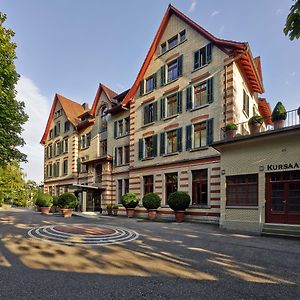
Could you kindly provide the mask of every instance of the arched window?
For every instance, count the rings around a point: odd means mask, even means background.
[[[101,131],[106,131],[107,129],[107,110],[108,110],[106,106],[103,106],[100,111],[100,131],[103,132]]]

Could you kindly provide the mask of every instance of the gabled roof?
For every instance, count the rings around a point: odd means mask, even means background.
[[[118,94],[106,86],[104,84],[100,83],[94,99],[92,107],[90,112],[91,112],[92,115],[95,115],[96,111],[96,109],[98,105],[100,98],[102,92],[104,92],[107,97],[108,98],[110,102],[114,103],[113,97],[114,98]]]
[[[56,93],[54,99],[45,130],[41,140],[40,143],[43,144],[45,143],[48,133],[50,129],[51,123],[53,121],[55,109],[56,106],[58,101],[59,101],[65,113],[67,118],[73,126],[76,126],[80,120],[79,121],[78,116],[82,114],[84,111],[83,107],[79,103],[75,102]]]
[[[175,15],[186,23],[208,40],[221,49],[225,51],[229,49],[235,51],[236,51],[235,55],[240,55],[242,53],[247,53],[242,58],[247,60],[251,60],[253,61],[248,63],[253,67],[254,65],[255,69],[254,70],[249,67],[249,70],[246,71],[246,75],[251,73],[251,76],[258,80],[257,87],[253,88],[253,90],[259,92],[263,92],[263,87],[260,78],[256,78],[258,74],[251,55],[248,44],[244,42],[240,42],[229,40],[221,39],[216,37],[210,33],[174,7],[170,4],[164,15],[157,32],[141,68],[133,85],[128,93],[124,99],[121,105],[125,106],[131,101],[139,87],[139,84],[143,77],[159,44],[161,38],[164,32],[170,18],[173,13]]]

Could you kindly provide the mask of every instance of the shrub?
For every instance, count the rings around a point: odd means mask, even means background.
[[[134,208],[138,205],[139,201],[139,199],[136,194],[132,193],[127,193],[123,195],[122,199],[122,203],[125,208]]]
[[[78,200],[74,194],[70,193],[64,193],[58,197],[58,206],[61,208],[70,209],[74,209],[78,204]]]
[[[184,210],[188,208],[191,200],[189,195],[187,193],[178,191],[171,194],[170,195],[168,199],[168,204],[172,210],[177,211]]]
[[[259,124],[262,125],[264,120],[263,119],[260,115],[256,115],[252,117],[251,117],[248,122],[249,125]]]
[[[118,205],[114,205],[113,204],[112,209],[119,209],[119,206]]]
[[[51,195],[42,193],[39,193],[37,196],[36,200],[35,201],[35,205],[39,207],[51,207],[52,205],[53,199]]]
[[[110,204],[106,206],[106,209],[112,209],[112,204],[111,206]]]
[[[58,206],[58,198],[60,197],[56,196],[53,196],[53,206]]]
[[[275,107],[272,113],[272,122],[282,120],[286,120],[287,116],[287,114],[286,110],[284,106],[281,102],[278,102]]]
[[[234,123],[228,123],[225,127],[225,131],[237,130],[237,125]]]
[[[160,204],[161,204],[161,200],[159,196],[157,194],[153,193],[149,193],[145,195],[142,200],[143,206],[147,209],[155,209],[159,208]]]

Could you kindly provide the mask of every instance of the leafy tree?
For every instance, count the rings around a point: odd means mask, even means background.
[[[289,15],[287,17],[285,27],[283,31],[284,31],[285,35],[288,35],[290,40],[294,40],[294,38],[298,39],[300,36],[300,0],[294,0],[295,2],[295,4],[291,6]]]
[[[18,80],[19,76],[16,71],[14,61],[16,58],[16,44],[11,41],[12,37],[14,36],[14,32],[10,29],[6,29],[3,25],[6,19],[6,15],[0,12],[0,166],[4,166],[14,160],[19,162],[22,161],[26,161],[26,155],[20,152],[17,148],[19,146],[23,146],[25,143],[21,135],[22,129],[22,125],[27,121],[28,117],[25,113],[24,108],[25,107],[24,102],[17,100],[15,86]]]

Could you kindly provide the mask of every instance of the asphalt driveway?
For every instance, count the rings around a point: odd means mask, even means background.
[[[300,299],[300,241],[296,240],[262,237],[224,231],[213,225],[192,223],[150,222],[143,220],[120,217],[105,217],[89,219],[80,217],[65,219],[59,216],[43,216],[36,212],[23,209],[1,209],[0,214],[0,278],[1,282],[0,299],[177,299]],[[57,244],[44,240],[38,240],[28,236],[27,232],[34,227],[50,225],[80,224],[110,225],[136,231],[140,237],[127,243],[95,246]]]

